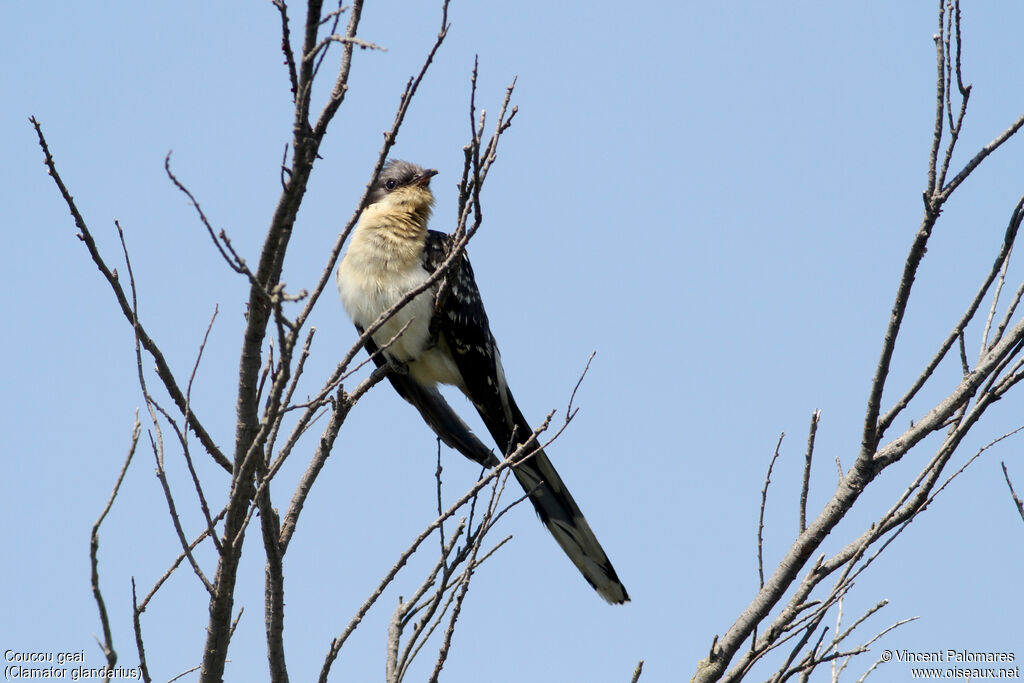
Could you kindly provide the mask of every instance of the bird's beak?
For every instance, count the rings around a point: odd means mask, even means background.
[[[424,171],[414,179],[413,184],[421,187],[428,185],[431,178],[439,173],[437,169],[429,169]]]

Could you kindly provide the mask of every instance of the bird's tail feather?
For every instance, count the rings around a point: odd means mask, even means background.
[[[603,599],[612,604],[619,604],[629,601],[629,596],[604,550],[566,486],[543,450],[539,450],[513,469],[515,476],[526,491],[540,518],[560,546],[584,577]],[[515,442],[520,442],[532,435],[532,430],[509,393],[509,406],[515,422]],[[485,421],[499,445],[513,442],[511,430],[504,430],[490,421]]]
[[[594,589],[609,603],[618,604],[629,600],[628,593],[616,574],[615,570],[585,518],[545,453],[541,450],[514,468],[514,474],[529,496],[541,520],[567,555]]]

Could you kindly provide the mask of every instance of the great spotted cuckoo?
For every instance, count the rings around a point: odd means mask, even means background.
[[[468,258],[464,254],[448,276],[451,288],[439,299],[437,282],[413,299],[371,335],[365,345],[378,366],[392,365],[388,378],[399,394],[414,406],[443,442],[479,464],[492,467],[500,462],[442,397],[437,384],[455,385],[472,402],[502,454],[529,440],[533,432],[509,390],[498,351]],[[342,302],[360,334],[386,311],[435,272],[449,254],[454,243],[453,236],[426,228],[435,202],[428,183],[437,172],[401,160],[388,162],[372,187],[338,271],[338,285]],[[543,450],[539,450],[513,469],[545,526],[592,587],[609,603],[623,603],[630,600],[610,561],[560,476]]]

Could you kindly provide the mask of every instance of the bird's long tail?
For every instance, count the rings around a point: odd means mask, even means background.
[[[514,474],[527,493],[540,518],[563,550],[598,594],[609,603],[620,604],[629,601],[629,597],[612,564],[575,501],[544,451],[540,450],[514,468]],[[509,407],[514,420],[516,442],[521,443],[533,433],[531,428],[509,393],[508,397]],[[512,443],[512,431],[489,420],[484,421],[498,444]]]

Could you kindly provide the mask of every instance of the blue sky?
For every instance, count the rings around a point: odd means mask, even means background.
[[[642,658],[647,682],[684,679],[751,598],[757,585],[754,538],[764,472],[780,431],[787,432],[769,500],[765,552],[771,567],[792,539],[808,417],[822,409],[810,506],[822,505],[835,486],[835,457],[849,467],[858,449],[863,409],[902,262],[920,218],[934,106],[935,4],[723,3],[561,3],[543,7],[454,2],[449,33],[400,134],[393,155],[437,168],[434,229],[451,229],[468,121],[468,81],[475,53],[480,56],[479,104],[494,113],[513,76],[519,110],[484,193],[485,224],[469,249],[512,388],[524,413],[536,420],[565,403],[591,351],[598,353],[576,400],[581,413],[550,452],[634,598],[627,607],[609,608],[592,593],[525,507],[506,517],[503,530],[515,536],[476,576],[444,680],[625,681]],[[103,663],[92,637],[100,628],[89,588],[88,536],[122,462],[139,396],[131,334],[44,169],[28,116],[40,119],[62,174],[109,261],[123,271],[113,219],[124,226],[140,293],[140,315],[178,373],[187,375],[215,305],[220,309],[194,388],[194,406],[222,445],[234,434],[234,389],[246,286],[223,265],[185,199],[163,174],[164,156],[243,255],[255,259],[278,194],[280,160],[292,126],[277,12],[268,3],[6,3],[0,11],[6,261],[0,438],[5,549],[0,648],[22,651],[86,650],[89,664]],[[285,565],[289,664],[293,681],[314,676],[330,643],[404,546],[433,517],[435,441],[413,410],[382,385],[354,409],[306,510]],[[845,607],[850,616],[887,597],[889,605],[868,623],[872,634],[898,619],[920,616],[852,665],[856,679],[883,647],[918,651],[955,648],[1024,654],[1020,628],[1024,527],[1011,504],[998,462],[1004,460],[1024,490],[1020,437],[983,455],[861,579]],[[406,79],[416,70],[438,31],[440,11],[433,3],[370,2],[360,32],[388,52],[357,51],[349,93],[325,142],[292,239],[283,279],[293,292],[314,283],[364,184]],[[949,330],[991,262],[1024,178],[1024,140],[1013,140],[985,163],[948,204],[922,267],[894,362],[890,403]],[[140,451],[101,535],[101,572],[122,664],[135,662],[130,625],[130,576],[148,588],[178,550],[147,450]],[[1024,71],[1018,37],[1024,6],[975,3],[965,9],[964,74],[975,89],[955,169],[1024,111]],[[182,570],[142,617],[154,679],[166,680],[200,661],[207,604],[194,576]],[[244,560],[236,603],[246,606],[225,678],[237,681],[264,679],[261,549],[254,533]],[[424,563],[415,566],[360,628],[334,667],[336,680],[371,680],[382,675],[386,617]],[[318,333],[305,391],[313,391],[356,337],[331,291],[312,314]],[[833,550],[884,509],[923,462],[924,452],[877,483],[825,545]],[[1020,424],[1022,400],[1013,394],[994,409],[954,465],[989,440]],[[445,450],[446,489],[453,496],[471,483],[477,467]],[[312,443],[283,470],[276,495],[284,507]],[[182,501],[190,490],[179,458],[168,462]],[[874,675],[884,681],[910,675],[898,662]],[[957,368],[949,366],[937,384],[952,387]]]

